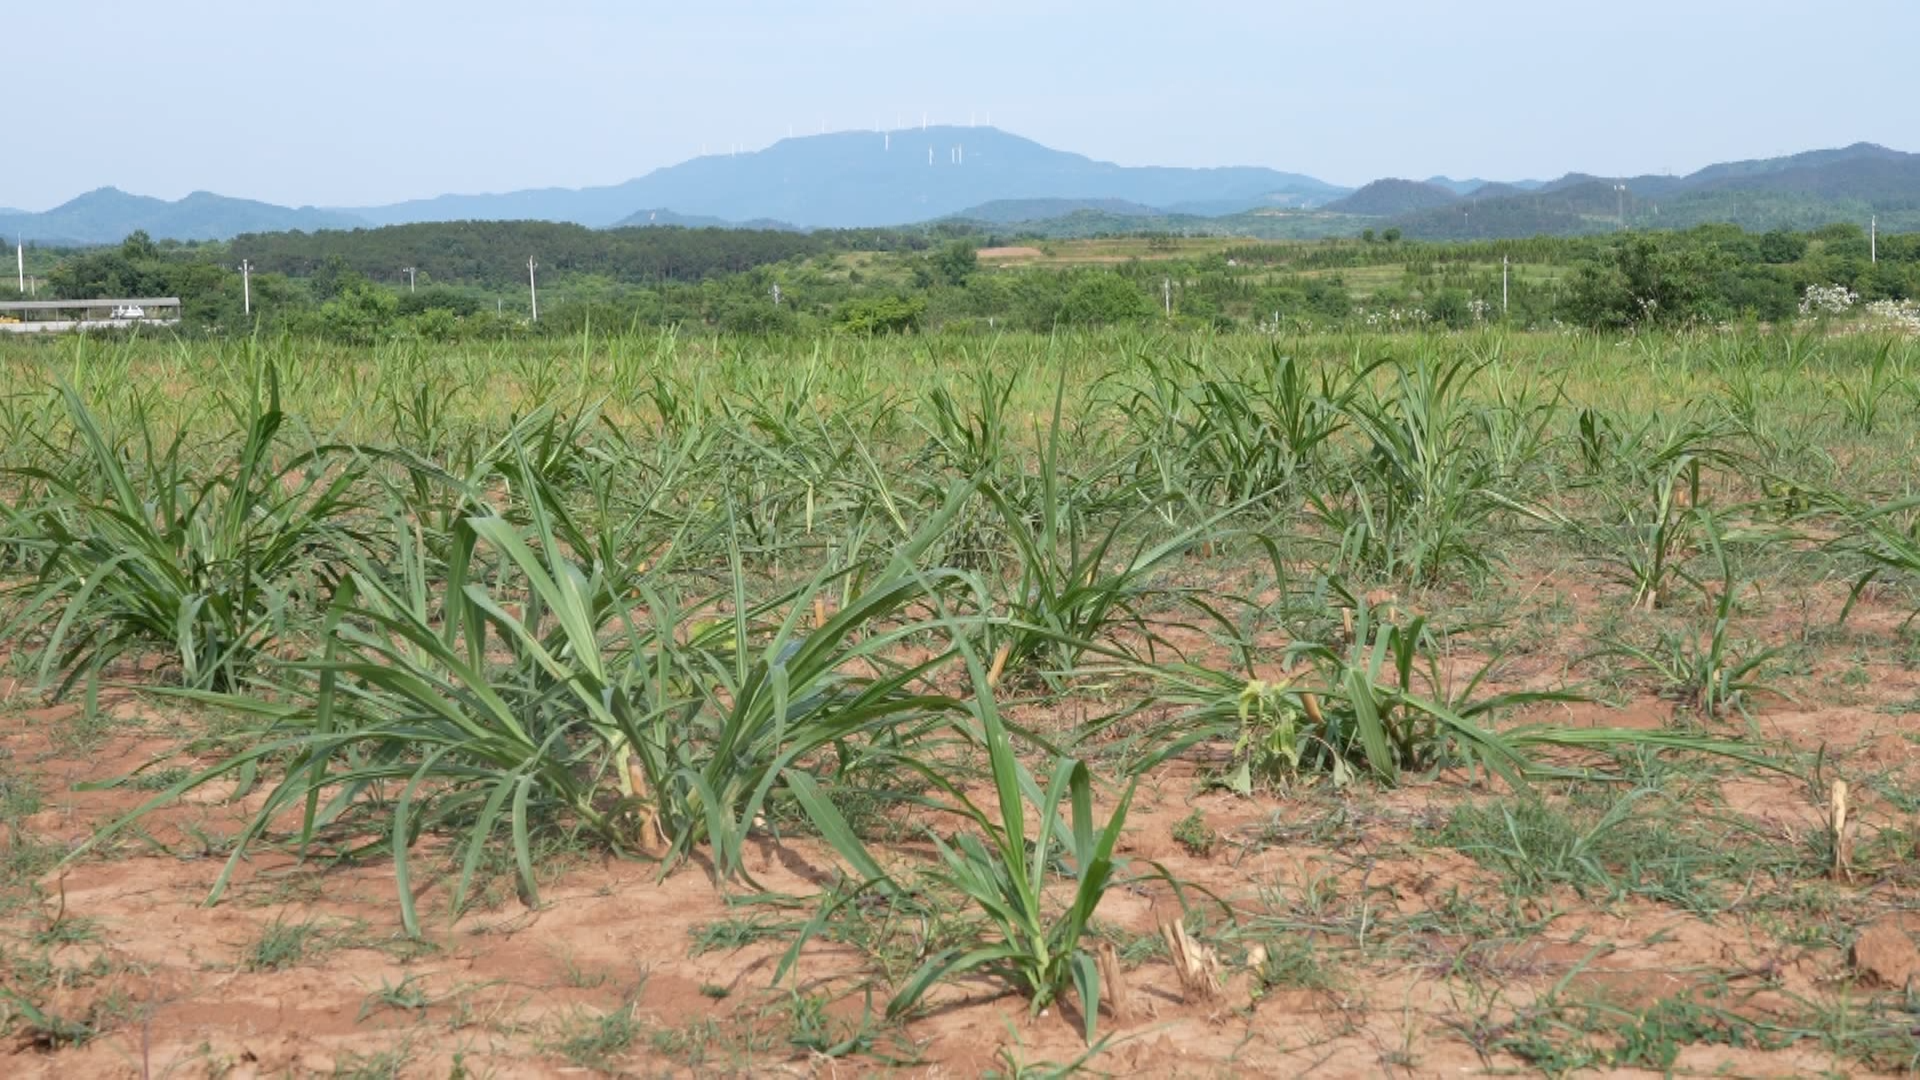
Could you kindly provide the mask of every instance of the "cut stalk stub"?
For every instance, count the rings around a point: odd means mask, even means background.
[[[1836,881],[1852,881],[1847,825],[1849,787],[1845,780],[1835,780],[1832,785],[1830,793],[1830,818],[1833,854],[1833,865],[1829,876]]]

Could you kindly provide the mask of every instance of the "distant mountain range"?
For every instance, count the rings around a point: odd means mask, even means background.
[[[1057,150],[992,127],[933,127],[922,130],[835,133],[785,139],[761,151],[699,157],[615,186],[576,190],[547,189],[498,195],[450,195],[428,200],[344,211],[374,224],[443,220],[536,218],[601,227],[630,221],[637,207],[670,207],[676,213],[735,222],[761,218],[807,228],[892,226],[933,220],[984,203],[1008,199],[1119,199],[1161,208],[1185,203],[1230,201],[1243,206],[1278,199],[1295,206],[1313,206],[1344,195],[1344,189],[1305,176],[1261,168],[1186,168],[1124,167]]]
[[[934,127],[892,132],[846,132],[786,139],[758,152],[702,156],[614,186],[436,197],[372,208],[292,208],[198,192],[172,203],[103,187],[41,214],[0,209],[0,234],[51,244],[112,244],[138,228],[157,239],[220,240],[247,233],[331,230],[453,220],[544,220],[602,227],[658,226],[799,229],[912,225],[941,220],[971,222],[993,231],[1060,236],[1147,231],[1256,236],[1322,236],[1396,227],[1410,238],[1502,237],[1595,232],[1624,227],[1678,227],[1719,220],[1749,228],[1806,227],[1878,213],[1884,229],[1920,228],[1920,156],[1867,143],[1776,158],[1714,164],[1686,176],[1605,177],[1575,172],[1548,182],[1387,178],[1353,191],[1300,174],[1253,167],[1209,168],[1129,167],[1092,160],[989,127]]]
[[[1886,232],[1920,230],[1920,156],[1864,142],[1840,149],[1814,151],[1778,158],[1716,164],[1685,176],[1650,175],[1608,178],[1573,173],[1530,191],[1492,183],[1461,197],[1424,207],[1404,209],[1384,222],[1413,238],[1443,239],[1502,238],[1544,234],[1569,235],[1633,228],[1683,228],[1726,221],[1754,231],[1776,228],[1805,229],[1835,222],[1864,223],[1871,215]]]
[[[112,244],[141,229],[156,239],[221,240],[245,232],[339,229],[363,226],[366,222],[351,215],[309,207],[290,208],[198,191],[174,202],[126,193],[111,187],[89,192],[44,213],[0,210],[0,235],[54,244]]]

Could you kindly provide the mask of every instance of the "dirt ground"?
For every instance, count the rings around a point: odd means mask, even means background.
[[[1920,920],[1914,815],[1920,808],[1920,658],[1901,603],[1868,598],[1843,629],[1831,629],[1845,587],[1813,586],[1805,596],[1768,598],[1763,637],[1796,650],[1782,690],[1712,728],[1819,762],[1793,776],[1707,761],[1662,774],[1662,829],[1714,822],[1728,860],[1698,873],[1660,870],[1612,893],[1575,877],[1528,885],[1498,859],[1451,838],[1465,806],[1518,806],[1512,793],[1466,774],[1411,777],[1399,788],[1310,786],[1240,797],[1210,786],[1189,761],[1158,769],[1142,787],[1120,851],[1140,880],[1110,893],[1097,917],[1126,968],[1124,1001],[1090,1057],[1072,1001],[1034,1017],[1008,988],[982,979],[946,985],[911,1019],[881,1020],[895,972],[846,935],[815,937],[793,977],[774,987],[774,971],[811,907],[766,899],[817,894],[833,865],[816,844],[762,836],[751,869],[768,893],[723,893],[696,864],[659,879],[655,866],[569,851],[546,863],[537,909],[521,901],[507,872],[458,920],[446,916],[447,877],[417,874],[425,940],[402,932],[389,860],[319,867],[264,846],[239,864],[226,897],[205,904],[246,809],[204,796],[157,814],[139,836],[55,873],[52,858],[152,793],[135,787],[95,788],[174,748],[200,718],[153,695],[107,694],[95,713],[31,696],[23,674],[0,682],[0,779],[39,804],[10,830],[0,948],[9,987],[37,986],[42,1009],[86,1031],[63,1039],[52,1015],[0,1048],[0,1073],[15,1077],[753,1075],[1042,1075],[1073,1064],[1114,1076],[1420,1076],[1554,1073],[1773,1076],[1901,1074],[1920,1058],[1920,1009],[1898,982]],[[1223,961],[1222,990],[1210,1000],[1184,991],[1159,944],[1158,926],[1181,917],[1181,902],[1150,865],[1182,882],[1196,932]],[[1647,687],[1629,685],[1600,703],[1547,706],[1515,718],[1619,726],[1701,725]],[[1569,631],[1517,651],[1501,677],[1515,685],[1583,682],[1583,636]],[[1851,876],[1831,873],[1826,781],[1852,781]],[[1591,588],[1547,581],[1533,595],[1592,606]],[[1880,952],[1852,959],[1849,947],[1871,929]],[[910,859],[921,850],[909,836],[892,853]],[[885,924],[884,902],[862,917]]]

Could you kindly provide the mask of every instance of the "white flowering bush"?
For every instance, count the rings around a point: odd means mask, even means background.
[[[1424,309],[1417,307],[1402,308],[1394,307],[1383,311],[1363,310],[1359,313],[1365,325],[1371,329],[1395,329],[1424,326],[1430,321],[1430,316]]]
[[[1859,300],[1858,295],[1842,285],[1809,285],[1798,307],[1802,316],[1825,316],[1846,314]]]
[[[1893,328],[1905,333],[1920,334],[1920,303],[1913,300],[1888,300],[1869,301],[1865,306],[1865,311],[1872,320],[1888,324]]]

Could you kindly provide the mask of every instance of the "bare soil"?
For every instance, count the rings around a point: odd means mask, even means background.
[[[1157,864],[1184,885],[1227,969],[1217,998],[1190,1000],[1154,937],[1182,908],[1165,881],[1147,879],[1110,893],[1098,916],[1129,961],[1123,1015],[1102,1018],[1107,1042],[1087,1067],[1118,1076],[1426,1076],[1557,1071],[1546,1045],[1601,1047],[1613,1056],[1584,1062],[1597,1075],[1870,1075],[1901,1072],[1898,988],[1853,967],[1848,949],[1864,927],[1878,927],[1870,946],[1898,953],[1898,935],[1920,928],[1913,817],[1920,791],[1920,682],[1901,604],[1866,601],[1843,630],[1827,632],[1845,590],[1818,586],[1793,602],[1775,596],[1757,629],[1768,642],[1798,644],[1803,663],[1784,685],[1794,696],[1757,699],[1749,720],[1700,721],[1642,686],[1609,703],[1556,706],[1513,719],[1645,728],[1692,725],[1822,757],[1820,778],[1715,765],[1689,791],[1700,811],[1743,822],[1754,844],[1806,857],[1727,883],[1727,903],[1705,912],[1643,890],[1618,896],[1561,885],[1516,892],[1496,865],[1435,839],[1458,807],[1503,795],[1479,776],[1413,776],[1399,788],[1307,786],[1242,798],[1205,785],[1192,763],[1172,763],[1146,780],[1121,851],[1137,871]],[[418,882],[426,940],[413,942],[401,930],[390,862],[315,866],[265,847],[239,865],[227,897],[205,904],[245,810],[204,796],[156,814],[139,839],[8,888],[38,887],[0,913],[0,968],[9,986],[45,985],[44,1007],[95,1030],[79,1043],[25,1036],[0,1050],[0,1073],[16,1077],[695,1074],[968,1076],[1077,1062],[1086,1052],[1073,1002],[1035,1016],[1009,988],[985,980],[946,985],[910,1020],[882,1025],[886,980],[872,988],[869,1044],[845,1058],[809,1049],[792,982],[771,986],[792,929],[811,913],[721,891],[696,864],[659,879],[656,866],[571,853],[547,865],[537,909],[516,898],[509,874],[457,921],[446,916],[444,875]],[[0,843],[67,848],[152,795],[130,787],[95,789],[172,748],[199,718],[149,696],[110,696],[105,730],[76,742],[77,708],[31,700],[18,680],[0,680],[0,776],[37,787],[43,805]],[[815,1026],[844,1036],[861,1026],[875,964],[853,945],[817,937],[800,960],[798,988],[830,1000]],[[817,845],[763,836],[750,869],[770,895],[812,896],[834,867]],[[1821,779],[1853,780],[1852,877],[1820,866],[1827,810]],[[1517,685],[1578,679],[1583,637],[1571,632],[1519,657],[1503,676]],[[1547,583],[1581,612],[1604,601],[1588,583]],[[1844,1033],[1849,1015],[1876,1031],[1881,1051],[1867,1054]],[[1209,850],[1175,838],[1196,813],[1215,839]],[[1255,944],[1277,957],[1263,983],[1244,962]],[[1639,1037],[1658,1043],[1640,1058],[1622,1050]],[[1612,1011],[1549,1008],[1575,1000]]]

